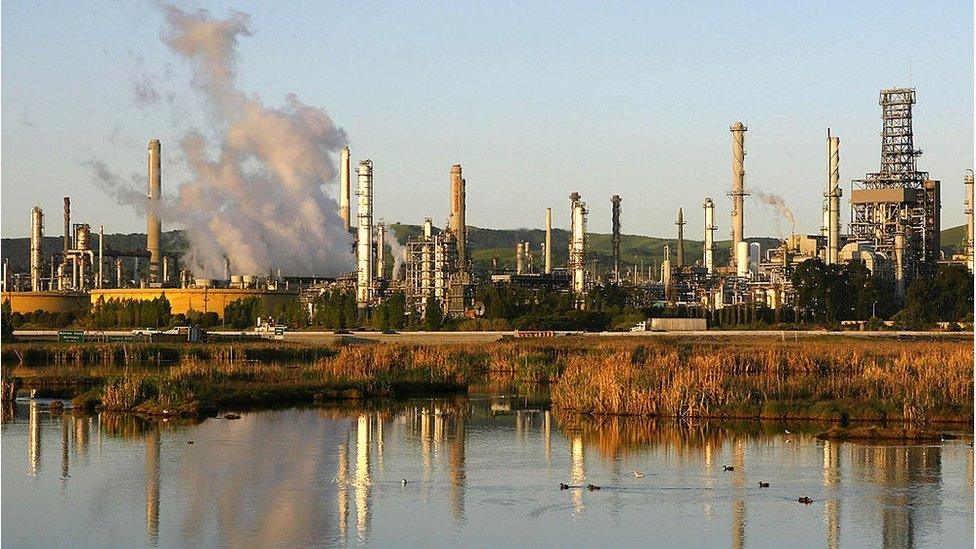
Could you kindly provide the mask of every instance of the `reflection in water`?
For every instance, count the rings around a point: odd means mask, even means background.
[[[39,406],[37,402],[31,401],[29,405],[28,465],[27,470],[29,476],[34,477],[38,474],[41,451],[41,431]]]
[[[160,493],[159,489],[160,481],[160,432],[158,428],[148,430],[145,437],[146,451],[145,461],[146,465],[146,492],[145,496],[146,514],[146,539],[149,544],[154,545],[158,542]]]
[[[61,444],[61,456],[52,453],[46,465],[53,469],[61,457],[61,498],[67,504],[89,496],[96,511],[114,500],[134,501],[125,491],[135,485],[145,501],[145,529],[136,538],[105,538],[102,544],[258,546],[285,545],[389,544],[406,524],[432,525],[434,534],[459,537],[417,539],[417,544],[470,544],[479,538],[465,529],[484,528],[485,520],[498,520],[499,507],[511,521],[540,521],[520,526],[522,531],[579,525],[650,532],[687,517],[721,521],[718,545],[747,546],[768,535],[770,528],[804,527],[803,523],[771,527],[764,519],[783,514],[784,488],[806,474],[804,493],[815,497],[814,506],[800,510],[810,519],[804,545],[840,546],[842,526],[846,543],[879,539],[888,547],[937,542],[947,516],[941,504],[948,486],[973,484],[973,450],[957,448],[953,464],[939,446],[873,446],[817,441],[802,432],[784,438],[782,427],[754,423],[686,423],[645,419],[561,417],[536,401],[497,397],[417,400],[379,411],[346,408],[257,412],[233,422],[214,419],[192,426],[160,423],[129,415],[53,416],[35,404],[17,406],[15,420],[4,425],[5,444],[18,440],[15,477],[30,479],[37,490],[54,481],[41,476],[41,444]],[[88,523],[124,531],[141,520],[130,515],[125,523],[108,511],[77,512]],[[105,486],[104,500],[66,488],[69,476],[73,486]],[[555,479],[574,485],[601,484],[603,491],[555,490]],[[90,437],[114,439],[99,452],[86,454]],[[756,480],[773,481],[770,490],[755,489]],[[631,469],[645,470],[646,478],[634,479]],[[28,476],[20,467],[26,450]],[[349,523],[355,505],[355,533]],[[595,540],[581,537],[578,544],[589,545]],[[944,467],[957,476],[946,481]],[[104,478],[86,478],[104,469]],[[722,472],[722,465],[733,465],[734,472]],[[161,482],[173,487],[161,495]]]

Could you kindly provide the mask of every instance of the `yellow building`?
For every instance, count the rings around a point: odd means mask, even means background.
[[[2,301],[10,300],[11,312],[26,314],[40,310],[50,313],[68,313],[86,310],[89,304],[89,297],[87,293],[47,292],[2,292]]]
[[[287,304],[296,301],[298,297],[298,292],[260,290],[258,289],[196,288],[128,288],[126,289],[96,289],[90,291],[90,301],[93,306],[101,297],[106,301],[114,299],[152,300],[164,295],[169,302],[172,314],[185,314],[192,309],[201,313],[214,312],[223,319],[225,305],[250,297],[256,297],[260,299],[263,311],[270,313]]]

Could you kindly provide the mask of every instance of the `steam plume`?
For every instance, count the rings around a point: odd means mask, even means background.
[[[785,203],[784,199],[778,195],[772,193],[768,193],[755,189],[751,189],[749,193],[763,203],[774,208],[790,225],[791,234],[795,232],[795,221],[793,213],[789,207]]]
[[[322,109],[302,103],[295,94],[288,94],[282,107],[267,107],[258,95],[239,90],[236,77],[238,39],[252,35],[249,14],[233,11],[224,19],[214,19],[207,10],[184,11],[172,5],[159,4],[166,21],[160,40],[191,66],[192,89],[207,111],[209,132],[188,131],[178,144],[191,177],[180,185],[175,199],[165,200],[160,210],[163,223],[183,225],[190,244],[188,263],[197,275],[222,276],[225,255],[230,261],[233,273],[264,274],[275,268],[292,275],[334,275],[353,266],[350,236],[343,229],[336,201],[327,195],[324,186],[337,178],[333,157],[346,142],[346,135]],[[123,199],[117,185],[106,185],[106,175],[93,166],[102,187]]]

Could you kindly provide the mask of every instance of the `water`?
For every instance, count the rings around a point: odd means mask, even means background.
[[[42,405],[20,402],[2,425],[2,542],[4,546],[161,546],[279,547],[370,544],[380,546],[481,546],[850,547],[973,547],[973,452],[969,436],[942,444],[905,446],[819,442],[811,435],[822,426],[797,424],[689,424],[615,419],[601,422],[556,417],[543,396],[495,395],[439,400],[414,400],[392,409],[293,409],[244,413],[241,420],[209,419],[198,424],[149,421],[129,415],[53,415]],[[559,489],[559,483],[601,485],[602,490]],[[810,506],[796,502],[801,495],[815,500]]]

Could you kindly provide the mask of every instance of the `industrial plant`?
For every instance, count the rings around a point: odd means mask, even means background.
[[[158,139],[149,140],[146,201],[147,227],[145,249],[114,249],[104,246],[104,224],[98,224],[97,243],[92,224],[72,222],[69,196],[63,199],[63,247],[44,250],[45,214],[40,205],[31,209],[29,271],[12,273],[5,259],[3,273],[3,297],[15,312],[80,310],[103,300],[168,298],[173,313],[214,312],[220,317],[228,304],[247,297],[258,298],[267,312],[291,302],[300,302],[310,316],[315,314],[315,297],[337,290],[353,292],[360,321],[394,295],[401,296],[405,314],[419,320],[431,315],[433,306],[443,318],[473,318],[484,314],[485,306],[476,298],[478,289],[490,285],[559,292],[569,296],[577,309],[586,309],[588,293],[601,286],[631,287],[645,304],[691,308],[706,316],[726,308],[748,307],[791,308],[796,298],[791,277],[800,264],[815,258],[830,266],[860,261],[875,275],[890,281],[898,299],[904,299],[907,286],[918,277],[932,277],[940,263],[961,263],[973,270],[973,173],[964,176],[967,224],[963,253],[943,258],[940,247],[941,184],[917,167],[921,151],[914,145],[911,110],[916,100],[914,88],[881,90],[881,156],[878,170],[850,182],[850,222],[845,233],[841,221],[840,138],[827,129],[825,141],[825,182],[819,232],[790,235],[768,248],[746,238],[746,197],[752,195],[746,181],[747,126],[740,121],[730,125],[731,169],[728,264],[716,262],[716,233],[722,226],[713,197],[702,197],[701,216],[676,206],[674,246],[667,245],[654,270],[621,257],[621,212],[626,200],[615,194],[610,200],[611,264],[602,269],[590,259],[587,220],[597,210],[577,192],[569,193],[569,240],[564,264],[553,263],[553,207],[545,207],[545,241],[534,248],[528,239],[510,242],[515,268],[501,268],[497,258],[476,268],[468,236],[466,186],[461,164],[452,165],[443,182],[450,185],[450,203],[444,228],[436,228],[432,217],[426,218],[417,234],[397,235],[387,223],[374,219],[374,200],[384,200],[384,185],[374,185],[374,162],[362,158],[356,169],[356,213],[351,212],[351,153],[348,145],[339,152],[338,214],[355,258],[355,271],[331,277],[292,276],[269,268],[269,273],[240,272],[226,259],[223,278],[195,276],[192,264],[162,242],[162,148]],[[686,254],[686,228],[700,227],[703,245],[700,258]]]

